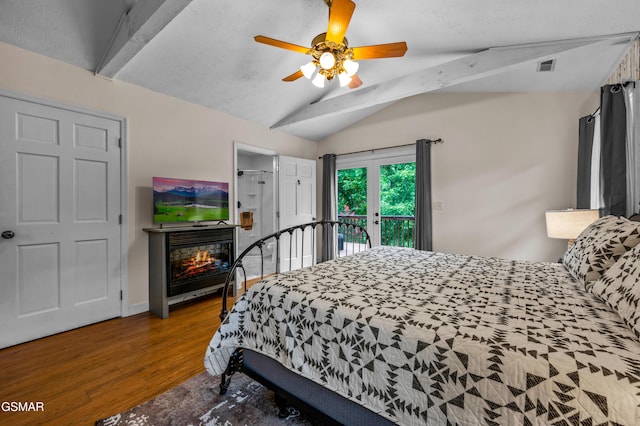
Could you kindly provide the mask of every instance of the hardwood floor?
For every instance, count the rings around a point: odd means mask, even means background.
[[[171,388],[204,371],[203,361],[206,348],[220,322],[221,296],[210,297],[172,308],[168,319],[163,320],[149,313],[111,320],[8,348],[0,350],[0,403],[10,401],[44,402],[44,412],[8,412],[0,409],[0,425],[45,425],[93,425],[95,421],[131,408]]]

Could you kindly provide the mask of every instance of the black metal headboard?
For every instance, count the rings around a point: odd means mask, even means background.
[[[234,281],[235,274],[238,269],[243,270],[244,280],[244,289],[247,290],[247,273],[243,264],[243,259],[257,247],[260,252],[260,279],[264,279],[264,256],[263,247],[269,242],[275,240],[276,269],[275,274],[280,273],[280,237],[288,238],[289,246],[289,270],[292,270],[293,239],[301,235],[300,256],[302,263],[299,267],[312,266],[316,264],[315,247],[315,241],[317,228],[322,232],[327,226],[333,231],[337,230],[343,241],[359,241],[363,243],[351,244],[351,253],[349,253],[349,247],[347,243],[344,256],[360,251],[371,248],[371,238],[365,229],[357,224],[338,221],[317,221],[294,226],[281,230],[257,240],[247,247],[236,259],[231,266],[224,285],[222,296],[222,311],[220,315],[222,321],[227,315],[227,300],[230,286]],[[305,247],[304,240],[306,228],[311,228],[311,265],[304,265],[304,253]],[[341,249],[337,251],[339,257]]]

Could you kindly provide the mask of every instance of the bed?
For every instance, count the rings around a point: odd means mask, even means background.
[[[421,251],[405,248],[379,247],[293,271],[276,274],[250,287],[237,301],[213,337],[205,354],[205,368],[213,375],[225,374],[225,383],[236,370],[250,375],[274,390],[278,400],[288,400],[330,422],[342,424],[463,425],[487,424],[640,425],[640,223],[609,216],[597,220],[581,234],[559,263],[531,262]]]

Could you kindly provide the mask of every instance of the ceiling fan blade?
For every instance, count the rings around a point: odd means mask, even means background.
[[[363,83],[359,77],[358,78],[357,74],[354,74],[352,77],[351,81],[349,82],[348,86],[350,89],[354,89],[362,85]]]
[[[301,70],[299,70],[281,80],[287,82],[291,82],[296,80],[303,76],[303,74]]]
[[[355,7],[355,3],[350,0],[332,0],[329,13],[329,17],[328,28],[325,40],[333,42],[338,44],[342,43]]]
[[[310,51],[308,47],[301,46],[271,38],[265,36],[259,35],[254,37],[254,40],[257,42],[281,48],[294,51],[300,53],[306,54]]]
[[[397,42],[393,43],[376,45],[356,47],[353,48],[353,60],[362,60],[392,57],[403,57],[407,50],[407,46],[406,42]]]

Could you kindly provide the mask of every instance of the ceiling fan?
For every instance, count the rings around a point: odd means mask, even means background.
[[[311,80],[316,87],[324,87],[325,80],[331,80],[337,76],[341,86],[347,86],[353,89],[358,87],[363,83],[356,74],[359,64],[355,61],[362,60],[403,56],[407,50],[406,42],[402,42],[356,47],[350,48],[345,34],[355,8],[355,3],[350,0],[324,0],[329,8],[328,28],[326,33],[322,33],[313,38],[310,48],[259,35],[254,37],[255,41],[300,53],[312,55],[312,60],[297,71],[282,80],[286,82],[294,81],[303,76]]]

